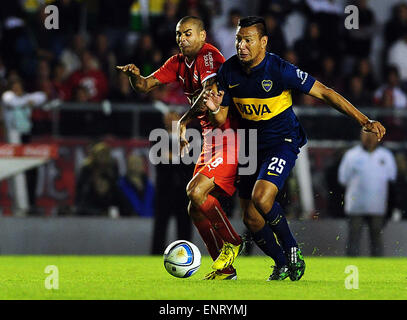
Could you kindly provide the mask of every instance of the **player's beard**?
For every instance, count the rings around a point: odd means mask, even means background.
[[[245,61],[239,58],[239,61],[242,66],[246,68],[251,67],[254,62],[254,59],[249,60]]]
[[[180,48],[181,53],[185,56],[188,57],[188,60],[193,60],[195,57],[197,53],[195,49],[191,46],[188,46],[188,47],[181,49]]]

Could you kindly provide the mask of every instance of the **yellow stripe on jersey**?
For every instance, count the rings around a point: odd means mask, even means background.
[[[292,106],[292,99],[290,90],[285,90],[278,96],[270,98],[241,98],[233,97],[233,100],[239,112],[244,119],[255,121],[266,120],[270,119],[276,116],[291,106]]]

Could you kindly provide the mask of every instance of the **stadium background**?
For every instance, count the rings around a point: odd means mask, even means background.
[[[233,53],[233,29],[228,16],[263,15],[269,27],[270,50],[307,71],[342,94],[372,118],[382,121],[388,130],[383,144],[394,152],[398,166],[398,176],[389,208],[388,221],[384,230],[385,256],[403,256],[407,254],[405,229],[407,181],[406,140],[407,91],[406,58],[390,62],[389,51],[396,45],[407,41],[407,1],[342,1],[338,0],[272,1],[190,1],[186,0],[160,1],[5,1],[0,12],[0,93],[6,92],[15,83],[21,83],[26,93],[41,91],[46,94],[47,102],[33,109],[31,117],[32,130],[22,136],[24,142],[43,144],[48,161],[26,173],[26,187],[8,174],[0,183],[0,240],[2,254],[145,254],[161,252],[152,250],[155,211],[151,210],[138,211],[113,197],[112,192],[90,208],[81,202],[88,196],[79,177],[89,154],[99,147],[111,154],[108,161],[115,173],[108,188],[115,188],[116,183],[128,173],[129,158],[136,174],[146,178],[144,188],[151,182],[153,193],[159,182],[162,189],[171,190],[173,183],[162,178],[148,159],[149,142],[148,137],[152,129],[165,127],[165,116],[170,111],[183,112],[188,108],[182,92],[177,85],[165,86],[146,95],[134,92],[129,86],[127,79],[115,71],[115,66],[134,62],[146,76],[155,70],[171,55],[177,52],[174,34],[176,22],[184,15],[198,15],[205,21],[208,32],[208,42],[217,45],[227,58]],[[358,142],[359,127],[337,112],[306,96],[296,95],[294,99],[296,111],[309,137],[307,158],[287,183],[285,202],[287,216],[307,255],[345,255],[347,228],[343,207],[343,191],[337,182],[337,166],[344,151]],[[8,132],[7,109],[3,104],[0,154],[5,162],[5,171],[12,171],[23,151],[12,149]],[[350,4],[357,5],[360,13],[359,30],[345,29],[345,7]],[[48,30],[43,26],[47,16],[43,9],[52,3],[59,9],[59,29]],[[227,207],[238,230],[244,231],[235,197]],[[165,243],[177,239],[175,221],[172,217]],[[362,254],[368,255],[367,231],[362,242]],[[192,238],[205,253],[206,251],[194,230]],[[308,188],[301,188],[301,180]]]

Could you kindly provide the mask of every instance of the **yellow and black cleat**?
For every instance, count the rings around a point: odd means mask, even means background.
[[[222,270],[232,265],[235,259],[240,252],[240,249],[242,245],[238,245],[236,246],[230,243],[225,242],[223,246],[217,259],[213,262],[212,267],[212,269],[217,270]]]
[[[215,271],[213,271],[206,275],[203,280],[237,280],[237,275],[236,271],[233,273],[222,273],[221,271],[217,270]]]

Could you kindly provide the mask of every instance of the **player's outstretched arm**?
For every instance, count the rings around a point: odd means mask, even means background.
[[[145,93],[158,86],[162,83],[152,75],[150,75],[146,77],[141,76],[139,68],[137,67],[133,64],[128,64],[124,66],[116,66],[116,69],[121,71],[125,73],[129,78],[130,83],[133,89],[140,92]]]
[[[377,121],[371,120],[365,115],[361,112],[355,107],[347,100],[341,95],[334,90],[324,85],[320,81],[316,81],[308,94],[323,101],[333,107],[340,112],[352,118],[358,122],[362,126],[365,131],[371,132],[376,134],[378,140],[380,141],[386,133],[386,129],[384,127],[381,123]]]

